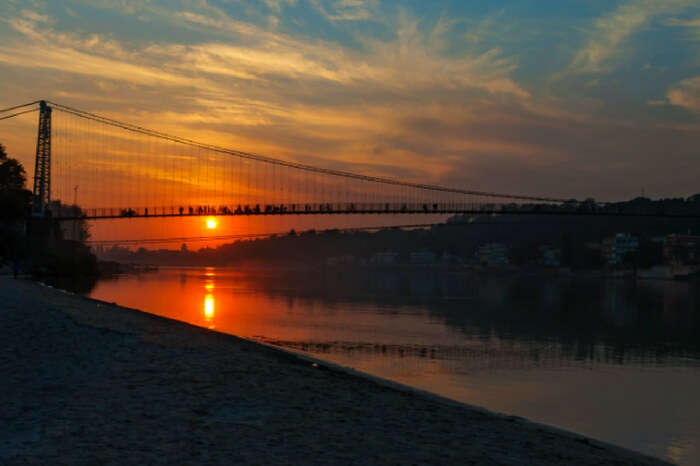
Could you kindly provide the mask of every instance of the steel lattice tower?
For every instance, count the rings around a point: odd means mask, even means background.
[[[52,110],[43,99],[40,104],[39,120],[34,175],[33,198],[32,210],[34,215],[39,216],[46,215],[50,201],[51,181],[51,116]]]

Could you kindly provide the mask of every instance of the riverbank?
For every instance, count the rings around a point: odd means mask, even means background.
[[[255,343],[181,323],[71,295],[33,283],[0,276],[0,366],[4,379],[0,387],[0,464],[126,464],[135,463],[379,464],[665,464],[626,450],[516,418],[499,415],[407,390],[400,390],[363,377],[358,377]]]

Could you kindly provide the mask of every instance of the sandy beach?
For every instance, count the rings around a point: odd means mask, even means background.
[[[2,276],[0,280],[0,374],[0,465],[49,464],[491,464],[652,465],[668,464],[624,449],[514,417],[500,415],[356,375],[256,343],[133,310],[68,294],[36,283]]]

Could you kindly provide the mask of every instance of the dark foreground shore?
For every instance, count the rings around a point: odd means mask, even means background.
[[[0,465],[48,464],[488,464],[653,465],[665,463],[649,457],[513,417],[502,416],[416,393],[384,386],[368,378],[358,377],[241,339],[111,305],[102,304],[29,282],[0,277]]]

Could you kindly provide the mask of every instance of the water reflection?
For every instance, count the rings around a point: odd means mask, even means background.
[[[215,288],[214,279],[216,276],[216,271],[212,268],[207,268],[205,272],[206,281],[204,286],[206,293],[204,297],[203,312],[204,310],[204,318],[208,325],[208,328],[212,329],[215,328],[213,322],[215,314],[215,300],[213,292]]]
[[[297,273],[205,269],[165,269],[147,276],[100,282],[91,296],[208,327],[231,333],[317,354],[324,358],[471,403],[570,429],[685,464],[700,464],[700,410],[696,390],[700,383],[700,284],[681,282],[604,280],[584,277],[389,272],[374,270]]]
[[[212,323],[214,318],[215,312],[215,305],[214,296],[211,294],[207,294],[204,299],[204,312],[205,322]],[[214,328],[213,323],[209,328]]]

